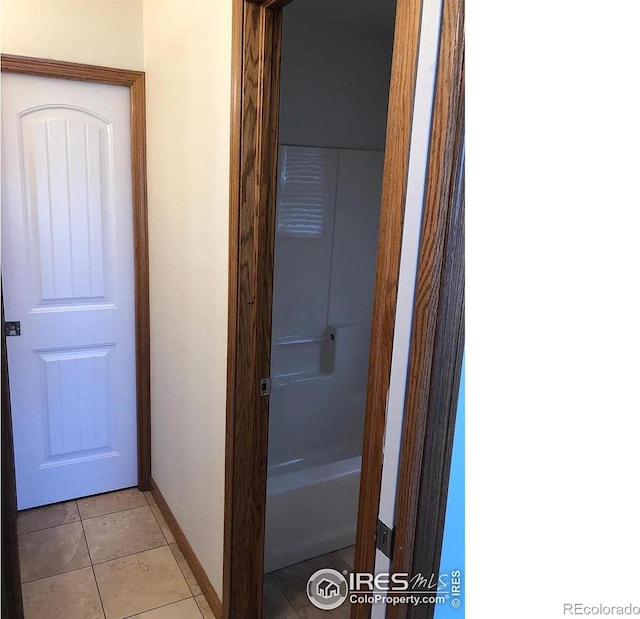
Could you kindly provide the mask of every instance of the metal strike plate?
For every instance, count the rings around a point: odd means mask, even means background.
[[[5,336],[9,337],[10,336],[21,336],[21,330],[20,321],[10,321],[5,323]]]
[[[392,559],[395,528],[388,528],[380,519],[377,523],[376,540],[376,547],[390,559]]]
[[[269,378],[265,378],[260,380],[260,386],[259,384],[260,391],[260,395],[263,396],[269,396],[271,393],[271,381]]]

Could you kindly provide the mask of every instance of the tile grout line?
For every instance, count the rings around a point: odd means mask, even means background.
[[[92,516],[91,518],[87,518],[86,521],[101,518],[104,516],[112,515],[118,513],[122,513],[128,511],[132,511],[148,507],[157,523],[165,542],[159,545],[118,556],[100,561],[94,562],[90,553],[90,557],[92,565],[98,565],[135,555],[144,552],[161,548],[165,546],[169,546],[161,526],[160,526],[150,505],[148,504],[130,508],[126,508],[116,512],[111,512],[98,516]],[[84,530],[84,524],[85,520],[82,520],[83,526],[83,532]]]
[[[83,523],[87,521],[105,517],[126,512],[131,511],[148,508],[150,509],[150,506],[146,505],[141,505],[143,506],[128,508],[115,512],[110,512],[106,514],[95,516],[81,520]],[[153,513],[153,510],[150,511]]]
[[[84,535],[85,539],[85,543],[87,546],[87,550],[89,553],[90,560],[91,562],[91,566],[95,582],[104,615],[106,619],[106,613],[102,599],[102,597],[95,572],[94,566],[99,565],[127,557],[130,557],[137,554],[141,554],[150,550],[154,550],[161,547],[168,546],[168,543],[152,548],[147,549],[133,553],[132,553],[104,561],[98,562],[94,564],[88,547],[88,543],[86,539],[86,534],[84,528],[84,520],[81,515],[81,521]],[[120,510],[103,514],[89,518],[86,518],[86,520],[90,520],[93,518],[100,518],[100,517],[131,510],[138,509],[143,507],[147,507],[151,508],[151,504],[149,502],[147,497],[143,492],[143,496],[147,504],[131,508],[127,508]],[[141,612],[144,613],[148,612],[157,608],[161,608],[162,606],[142,610]],[[165,542],[167,541],[162,530],[158,522],[158,525],[165,540]],[[150,510],[157,523],[157,519],[152,509]],[[177,600],[171,603],[176,603],[190,598],[185,598],[182,600]],[[191,591],[187,582],[187,588],[188,586],[190,593]],[[198,604],[196,603],[194,598],[194,603]],[[167,607],[168,605],[162,605]],[[133,615],[134,618],[137,615]],[[138,615],[142,613],[137,613]],[[79,506],[78,509],[79,512]]]
[[[96,566],[126,558],[131,557],[135,555],[166,547],[168,547],[168,544],[161,544],[161,545],[150,548],[144,550],[140,550],[130,553],[101,561],[93,563],[92,561],[92,566]]]
[[[68,524],[72,524],[81,520],[79,512],[79,509],[77,505],[77,501],[73,500],[72,502],[76,503],[76,510],[78,514],[78,520],[74,520],[67,522],[62,522],[58,524],[44,527],[23,532],[24,533],[18,533],[18,537],[25,535],[54,528]],[[72,501],[64,501],[59,504],[70,502]],[[42,509],[40,508],[31,508],[34,509]],[[48,505],[42,507],[49,507]],[[55,503],[51,505],[56,505]],[[17,513],[20,514],[20,512]]]
[[[196,602],[196,606],[201,618],[204,619],[204,615],[202,610],[199,605],[197,599],[196,601],[196,596],[193,597],[195,604]],[[205,604],[206,602],[208,607],[208,601],[207,603],[206,598],[202,592],[201,594],[205,601]]]
[[[19,533],[18,537],[47,530],[66,525],[73,524],[77,522],[83,522],[91,519],[131,510],[143,507],[151,507],[156,504],[146,503],[147,504],[133,507],[126,507],[122,509],[107,512],[96,515],[83,518],[77,505],[77,500],[72,501],[76,504],[76,509],[78,513],[78,519],[60,523]],[[70,501],[64,501],[63,504]],[[49,507],[49,505],[45,505],[44,507]],[[41,508],[32,508],[36,510]]]
[[[62,522],[59,524],[55,524],[49,527],[45,527],[41,529],[35,529],[32,531],[26,531],[23,533],[18,533],[18,537],[23,537],[26,535],[30,535],[33,533],[40,533],[43,531],[49,531],[52,529],[56,529],[59,527],[63,527],[69,524],[74,524],[77,522],[82,522],[79,520],[73,520],[70,522]]]
[[[106,612],[97,580],[97,576],[96,576],[92,557],[89,548],[83,521],[81,519],[81,523],[85,544],[90,561],[90,565],[96,587],[96,589],[104,617],[106,618]]]
[[[73,522],[46,528],[41,530],[43,531],[79,523],[81,524],[83,538],[85,541],[85,545],[90,563],[88,566],[82,566],[48,575],[26,581],[21,581],[21,586],[31,583],[37,582],[44,579],[51,578],[83,569],[85,569],[92,566],[91,557],[85,535],[84,528],[81,521],[75,521]],[[28,535],[28,532],[17,537]],[[31,533],[36,533],[40,531],[34,531]]]
[[[173,557],[174,558],[187,585],[193,597],[194,597],[203,593],[201,589],[199,594],[194,593],[188,580],[186,575],[172,549],[171,548],[172,544],[168,544],[168,545]],[[174,544],[178,547],[178,550],[182,553],[177,543]],[[199,585],[196,580],[196,584]],[[183,557],[184,560],[184,554]],[[185,561],[186,564],[186,558]]]
[[[113,511],[110,511],[96,515],[83,518],[81,514],[79,518],[83,521],[92,519],[123,512],[124,511],[128,511],[134,509],[138,509],[143,507],[147,507],[150,505],[146,504],[144,505],[140,505],[133,507],[127,507]]]
[[[80,515],[81,520],[80,520],[82,527],[83,531],[83,535],[89,556],[93,575],[102,609],[104,617],[106,618],[106,610],[105,610],[101,592],[97,581],[97,577],[95,571],[95,565],[99,565],[127,557],[132,556],[136,554],[140,554],[149,550],[152,550],[163,547],[169,544],[164,544],[159,546],[132,553],[104,561],[94,563],[88,546],[88,542],[86,538],[86,532],[84,528],[84,521],[102,517],[126,511],[130,511],[141,508],[146,507],[150,507],[147,497],[143,493],[143,497],[146,501],[146,505],[141,505],[136,507],[119,510],[84,519],[83,519],[78,505],[78,511]],[[155,609],[147,609],[141,612],[146,612]],[[155,520],[155,514],[153,514],[153,510],[150,510]],[[166,540],[163,532],[163,538]]]
[[[90,520],[127,511],[131,511],[147,507],[151,508],[151,504],[149,504],[147,497],[142,493],[147,503],[148,504],[135,507],[122,509],[118,511],[105,513],[98,516],[94,516],[85,519],[81,519],[83,530],[85,534],[85,540],[89,554],[92,567],[95,565],[100,565],[112,561],[132,556],[134,555],[164,547],[169,545],[163,532],[152,509],[150,510],[159,527],[165,541],[165,543],[160,545],[126,554],[102,561],[94,562],[88,547],[88,543],[86,539],[86,533],[84,529],[84,522]]]
[[[158,505],[156,504],[149,504],[149,507],[157,523],[168,546],[171,546],[171,544],[177,543],[174,536],[174,541],[170,543],[162,526],[158,517],[153,509],[153,505]],[[160,511],[159,509],[158,507],[158,511]],[[168,523],[167,526],[168,528]]]
[[[87,568],[87,567],[91,567],[103,611],[106,618],[106,613],[102,599],[102,597],[95,572],[95,566],[102,565],[109,562],[128,557],[131,557],[135,555],[160,548],[168,547],[168,544],[163,544],[163,545],[152,548],[145,550],[132,553],[104,561],[93,563],[91,557],[90,553],[88,554],[92,565],[79,568],[74,569],[76,570],[71,570],[53,575],[57,576],[61,574],[65,574]],[[187,588],[190,590],[190,595],[184,598],[156,607],[146,609],[137,614],[148,612],[152,610],[180,602],[188,599],[193,598],[197,607],[197,603],[194,596],[187,582]],[[85,535],[85,545],[87,546],[87,550],[89,553],[88,545]],[[44,578],[50,578],[53,576],[49,576]],[[28,582],[37,582],[35,580]],[[134,617],[137,615],[129,616],[130,617]],[[172,553],[172,557],[175,559]],[[180,571],[181,575],[182,573],[181,569]],[[36,580],[42,580],[41,578]],[[199,606],[198,611],[200,612]],[[83,531],[84,534],[84,528]]]
[[[194,596],[189,596],[184,598],[170,602],[169,603],[147,609],[133,615],[128,615],[123,619],[132,619],[146,613],[163,608],[186,601],[186,600],[193,599],[199,612],[201,611],[198,606]]]
[[[154,517],[165,539],[173,557],[188,587],[195,602],[195,596],[203,593],[201,589],[199,594],[194,593],[185,573],[177,559],[171,547],[174,543],[178,548],[178,550],[182,553],[176,540],[174,538],[174,542],[169,542],[157,516],[155,512],[152,508],[152,504],[149,503],[149,506]],[[148,502],[148,497],[144,496],[146,497]],[[196,583],[198,586],[200,588],[198,583]],[[153,505],[158,505],[154,503]],[[199,606],[198,609],[200,611]]]
[[[157,503],[149,503],[149,497],[144,493],[145,498],[158,525],[173,557],[185,581],[200,615],[203,616],[199,606],[195,599],[196,595],[203,595],[202,591],[197,594],[194,593],[180,564],[175,556],[171,547],[174,543],[180,549],[176,541],[170,543],[165,533],[155,512],[152,508],[155,504],[157,507]]]
[[[81,567],[77,567],[73,569],[67,570],[54,574],[22,582],[21,581],[21,585],[25,585],[34,583],[43,580],[67,574],[92,567],[91,565],[86,565]]]
[[[92,564],[91,568],[94,579],[95,585],[96,583],[96,588],[104,617],[106,618],[106,611],[104,607],[104,604],[98,583],[94,568]]]
[[[94,563],[91,556],[85,536],[85,544],[87,548],[90,562],[91,564],[66,570],[38,578],[33,579],[26,581],[20,583],[25,584],[31,583],[61,575],[66,574],[83,569],[100,565],[121,559],[131,557],[135,555],[165,547],[170,547],[166,543],[161,545],[127,554],[102,561],[99,561]],[[83,530],[83,536],[84,534],[84,528]]]
[[[18,537],[22,537],[33,533],[37,533],[45,531],[59,527],[74,524],[82,521],[80,519],[68,522],[65,522],[58,524],[38,529],[33,530],[18,534]]]
[[[125,492],[129,490],[137,490],[143,497],[146,502],[146,497],[143,492],[139,490],[136,486],[131,486],[133,487],[124,488],[107,492],[82,497],[75,499],[81,520],[87,520],[96,517],[117,513],[121,511],[125,511],[128,509],[134,509],[131,507],[127,507],[123,509],[118,509],[93,516],[89,516],[88,518],[83,518],[80,508],[79,502],[87,499],[91,499],[105,496],[114,495]],[[145,505],[135,506],[138,507],[142,507]]]
[[[164,547],[169,545],[159,524],[158,525],[165,541],[166,542],[159,545],[118,556],[112,558],[94,562],[88,547],[88,542],[86,539],[86,531],[84,528],[84,519],[81,522],[90,559],[92,566],[102,564],[138,554],[144,552]],[[97,516],[85,519],[88,520],[86,521],[100,518],[117,513],[122,513],[126,511],[132,511],[151,506],[147,505],[125,509],[118,512],[111,512],[102,516]],[[150,509],[151,512],[157,522],[153,510]]]
[[[289,605],[293,610],[296,615],[302,619],[302,616],[294,605],[292,601],[286,593],[284,589],[281,585],[278,579],[272,575],[281,570],[276,570],[269,573],[271,576],[272,580],[275,584],[278,589],[289,604]],[[263,596],[263,614],[264,612],[264,594]],[[264,583],[263,585],[263,591],[264,589]],[[269,618],[263,618],[266,619],[271,619]],[[284,567],[280,569],[285,569]]]

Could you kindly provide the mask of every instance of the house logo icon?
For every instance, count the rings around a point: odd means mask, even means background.
[[[348,585],[344,576],[339,572],[333,569],[327,568],[316,571],[309,579],[307,585],[307,594],[310,601],[317,607],[324,610],[331,610],[337,608],[344,602],[347,597],[348,591]]]
[[[318,595],[326,599],[329,599],[334,596],[339,594],[339,588],[338,584],[327,579],[323,578],[317,586],[318,591]]]

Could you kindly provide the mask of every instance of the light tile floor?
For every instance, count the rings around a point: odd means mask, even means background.
[[[18,514],[19,547],[25,619],[117,619],[132,618],[157,619],[209,619],[214,617],[194,577],[150,493],[142,493],[134,488],[24,511]]]
[[[19,545],[25,619],[215,619],[213,614],[151,493],[142,493],[134,488],[19,512],[18,517]],[[319,610],[310,603],[306,595],[306,584],[310,575],[320,568],[352,569],[354,547],[350,547],[271,572],[264,577],[264,619],[348,619],[351,612],[348,603],[331,612]]]

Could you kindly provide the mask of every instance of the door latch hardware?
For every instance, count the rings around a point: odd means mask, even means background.
[[[376,547],[390,559],[392,559],[393,551],[395,528],[390,528],[378,519],[376,533]]]
[[[270,396],[271,392],[271,382],[270,378],[264,378],[260,380],[259,388],[260,386],[260,395],[263,396]]]
[[[20,321],[11,321],[9,322],[5,322],[5,336],[9,337],[10,336],[21,336],[21,330]]]

